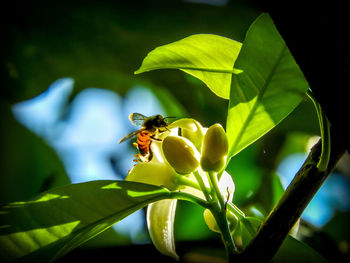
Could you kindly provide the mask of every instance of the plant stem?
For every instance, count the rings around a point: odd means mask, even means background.
[[[308,96],[312,101],[315,107],[317,114],[319,122],[321,138],[322,142],[322,148],[319,163],[318,161],[317,167],[321,172],[325,171],[327,168],[330,156],[330,144],[331,146],[330,137],[330,130],[329,126],[330,126],[325,114],[321,107],[322,106],[318,103],[311,90],[308,90],[307,93]]]
[[[232,254],[239,252],[233,240],[232,236],[230,232],[228,221],[226,215],[226,210],[221,208],[218,203],[214,203],[216,204],[211,208],[210,209],[215,218],[217,224],[220,230],[224,245],[225,245],[226,251],[229,258]]]
[[[211,184],[211,185],[214,189],[215,196],[217,201],[214,205],[211,210],[215,218],[217,224],[221,232],[222,238],[227,251],[229,258],[232,253],[236,253],[238,251],[237,248],[234,243],[232,236],[230,232],[229,226],[226,214],[227,210],[226,209],[225,201],[220,191],[218,184],[217,174],[213,171],[209,171],[208,174],[209,180]]]
[[[228,204],[228,207],[231,212],[239,219],[245,218],[246,216],[243,211],[240,210],[237,206],[230,202],[226,203]]]
[[[221,232],[222,238],[229,257],[233,253],[237,253],[237,249],[235,245],[232,237],[230,231],[226,214],[226,209],[225,202],[218,186],[217,174],[213,172],[209,172],[209,181],[212,188],[214,188],[214,196],[211,196],[198,170],[193,173],[198,183],[198,184],[182,176],[177,178],[181,182],[186,185],[202,190],[208,202],[204,201],[201,199],[186,193],[182,192],[170,192],[172,198],[175,198],[190,201],[198,204],[206,208],[210,209],[213,214]],[[235,214],[237,213],[241,216],[242,212],[236,207],[231,204]],[[211,200],[215,201],[209,203]]]
[[[176,179],[179,184],[189,186],[196,189],[201,190],[202,190],[198,183],[197,183],[182,175],[177,175]]]
[[[211,171],[208,172],[210,182],[214,189],[215,193],[216,196],[219,202],[221,210],[225,208],[225,202],[219,188],[218,183],[217,176],[215,172]]]
[[[202,178],[202,177],[199,172],[198,169],[192,173],[194,174],[194,175],[207,201],[210,201],[211,199],[211,197],[205,184]]]
[[[320,123],[322,123],[321,131],[322,145],[322,150],[320,158],[320,160],[317,166],[320,171],[324,171],[327,169],[330,157],[330,147],[331,145],[329,133],[330,133],[329,128],[329,124],[328,120],[325,115],[324,111],[322,111],[321,107],[318,103],[319,113],[319,119]]]
[[[210,208],[210,204],[206,201],[202,199],[188,193],[178,191],[174,191],[169,193],[169,198],[172,198],[182,200],[189,201],[193,203],[195,203],[205,208]]]

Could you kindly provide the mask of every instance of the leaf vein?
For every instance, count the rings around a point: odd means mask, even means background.
[[[272,68],[264,82],[264,84],[261,89],[257,96],[258,96],[251,109],[242,126],[241,130],[233,143],[230,152],[230,157],[234,153],[239,143],[239,142],[253,117],[260,103],[261,102],[266,90],[268,87],[271,80],[279,65],[286,50],[286,45],[283,45],[274,64]],[[258,89],[255,84],[254,88]],[[252,79],[248,76],[249,80],[251,80]],[[250,82],[254,83],[253,81]]]

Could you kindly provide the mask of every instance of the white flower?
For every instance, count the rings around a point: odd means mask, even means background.
[[[133,167],[126,178],[126,180],[156,185],[165,187],[172,191],[180,190],[179,191],[188,193],[204,200],[206,200],[193,173],[197,172],[206,188],[210,189],[210,185],[207,175],[200,166],[201,157],[199,151],[204,151],[209,152],[210,142],[202,150],[203,139],[207,130],[200,125],[197,121],[188,118],[178,120],[168,125],[169,131],[164,132],[157,137],[162,141],[153,140],[150,147],[154,157],[148,162],[141,162]],[[149,205],[147,211],[147,224],[150,236],[155,246],[161,253],[178,259],[175,249],[174,238],[174,222],[177,200],[175,199],[169,199],[155,202]],[[222,195],[228,202],[232,201],[234,191],[235,187],[232,178],[227,172],[223,172],[218,185]],[[209,140],[216,140],[215,135],[218,133],[221,137],[216,141],[224,142],[222,134],[223,127],[215,125],[210,133]],[[224,152],[220,151],[220,159],[224,158]],[[212,229],[210,223],[207,225]]]

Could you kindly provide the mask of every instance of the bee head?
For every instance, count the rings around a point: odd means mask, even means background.
[[[161,115],[156,115],[154,121],[154,123],[153,123],[155,127],[163,127],[167,126],[167,122],[165,118]]]

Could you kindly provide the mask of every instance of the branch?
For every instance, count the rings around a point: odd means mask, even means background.
[[[255,237],[244,251],[239,254],[234,255],[230,258],[230,262],[268,262],[272,259],[291,229],[300,217],[306,207],[312,199],[328,176],[336,165],[338,161],[345,152],[344,145],[338,140],[336,135],[331,133],[332,146],[331,153],[327,169],[322,172],[317,167],[322,149],[321,140],[313,147],[307,159],[290,184],[281,198],[261,225]]]

